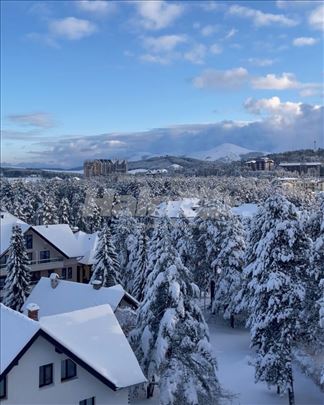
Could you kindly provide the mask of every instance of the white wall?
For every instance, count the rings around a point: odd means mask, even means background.
[[[59,405],[79,405],[79,401],[95,396],[96,398],[95,405],[124,405],[128,404],[128,390],[124,389],[116,392],[101,382],[84,369],[77,365],[77,378],[61,382],[61,360],[66,359],[66,355],[56,353],[53,345],[48,342],[43,338],[39,337],[19,361],[19,364],[13,368],[7,376],[7,399],[1,401],[1,405],[16,405],[20,404],[29,405],[42,405],[46,404]],[[39,366],[43,365],[53,363],[53,384],[39,388]]]

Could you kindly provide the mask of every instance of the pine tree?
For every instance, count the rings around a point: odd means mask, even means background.
[[[193,253],[195,246],[193,239],[192,230],[192,225],[181,210],[180,215],[175,224],[174,228],[172,232],[172,238],[174,241],[176,249],[179,253],[183,263],[189,270],[193,271]]]
[[[250,301],[249,306],[250,313],[248,323],[251,328],[251,338],[252,346],[256,347],[257,355],[255,366],[256,381],[264,381],[270,386],[277,386],[281,394],[288,391],[290,404],[294,404],[292,365],[292,347],[300,335],[300,327],[299,316],[305,297],[305,274],[309,266],[310,242],[301,228],[296,208],[283,197],[279,195],[275,195],[267,200],[261,213],[257,219],[258,223],[262,217],[261,227],[261,237],[254,248],[256,255],[255,260],[248,264],[248,271],[251,275],[251,280],[248,285]]]
[[[224,319],[231,319],[231,326],[234,327],[234,316],[236,313],[236,308],[237,304],[236,300],[238,292],[241,287],[242,278],[244,249],[245,249],[244,232],[240,220],[235,215],[230,215],[227,222],[227,228],[222,234],[223,241],[221,245],[221,249],[219,254],[213,263],[213,267],[216,267],[218,275],[216,282],[216,289],[214,299],[212,305],[213,311],[217,311],[223,314]]]
[[[208,328],[196,300],[198,293],[197,287],[192,283],[188,269],[183,264],[179,255],[172,245],[170,233],[165,232],[162,238],[156,246],[159,253],[153,269],[148,278],[148,290],[138,312],[136,327],[132,335],[133,343],[144,372],[150,380],[155,376],[159,378],[160,400],[161,405],[177,405],[186,404],[190,405],[217,404],[220,394],[220,390],[216,374],[216,364],[209,341]]]
[[[12,230],[11,244],[9,250],[9,255],[6,267],[6,276],[4,290],[5,291],[4,304],[13,309],[19,311],[24,303],[29,293],[31,276],[30,272],[30,268],[28,264],[28,258],[25,247],[22,231],[19,226],[15,225]]]
[[[58,224],[58,220],[57,209],[52,199],[48,196],[46,196],[43,202],[42,209],[41,208],[42,218],[42,223],[45,225],[54,224]]]
[[[96,280],[101,280],[104,287],[109,287],[118,284],[120,284],[121,280],[120,269],[118,260],[114,245],[113,245],[111,233],[109,228],[106,224],[99,234],[98,244],[95,257],[95,262],[93,266],[93,270],[91,279],[90,283]]]
[[[69,219],[70,215],[69,202],[67,198],[63,198],[61,201],[59,208],[59,222],[62,224],[68,224],[70,223]]]
[[[144,290],[145,282],[147,278],[148,258],[148,241],[145,229],[142,228],[139,238],[135,261],[135,268],[136,268],[135,272],[134,281],[132,292],[133,296],[140,302],[144,299]]]

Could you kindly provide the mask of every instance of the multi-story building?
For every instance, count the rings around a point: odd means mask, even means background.
[[[94,254],[97,243],[97,233],[91,234],[87,234],[81,231],[73,232],[69,225],[65,224],[31,226],[12,215],[7,212],[2,212],[0,220],[1,239],[0,242],[0,301],[2,296],[6,275],[6,265],[9,255],[9,249],[12,232],[12,228],[15,224],[20,226],[24,235],[26,248],[29,259],[32,277],[32,283],[36,284],[41,277],[47,277],[52,273],[56,273],[63,279],[80,282],[88,282],[90,278],[90,270],[94,260]]]
[[[266,157],[262,157],[254,160],[252,160],[245,162],[246,166],[250,169],[254,171],[269,171],[273,169],[274,165],[274,161],[271,159]]]
[[[98,176],[108,176],[112,174],[122,174],[127,173],[127,160],[121,160],[99,159],[94,160],[86,160],[84,163],[84,176],[87,178]]]
[[[324,165],[320,162],[283,162],[279,164],[279,167],[286,171],[299,175],[304,175],[316,177],[319,177],[321,173],[321,167]]]

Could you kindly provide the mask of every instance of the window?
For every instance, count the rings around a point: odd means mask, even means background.
[[[0,380],[0,399],[6,398],[7,394],[7,381],[6,376]]]
[[[62,272],[61,275],[62,279],[66,279],[66,268],[62,268]]]
[[[0,265],[1,267],[5,267],[6,264],[9,256],[7,255],[5,255],[1,257],[0,260]]]
[[[72,267],[68,267],[68,279],[71,279],[72,277]]]
[[[44,263],[49,262],[50,256],[50,251],[46,250],[47,251],[40,251],[40,261]]]
[[[40,387],[54,383],[53,382],[53,365],[52,363],[50,364],[44,365],[39,368],[39,387]]]
[[[83,400],[79,402],[79,405],[95,405],[95,397],[91,397],[93,398],[90,398]]]
[[[33,247],[33,236],[31,235],[26,235],[24,236],[25,240],[25,243],[26,249],[32,249]]]
[[[6,276],[1,276],[0,279],[0,290],[2,290],[4,288]]]
[[[68,359],[61,361],[61,381],[66,380],[71,378],[76,377],[77,373],[76,369],[76,365],[72,360]]]

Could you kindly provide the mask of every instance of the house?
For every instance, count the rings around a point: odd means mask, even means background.
[[[34,287],[22,308],[22,311],[27,314],[27,308],[30,303],[36,303],[40,308],[39,313],[39,317],[55,315],[105,304],[109,304],[114,312],[119,308],[123,308],[127,307],[133,309],[137,309],[139,305],[138,301],[125,291],[121,285],[117,285],[112,287],[103,287],[99,288],[95,285],[87,284],[57,279],[55,272],[48,278],[43,276]]]
[[[6,276],[6,265],[13,225],[19,225],[23,231],[27,253],[29,258],[32,275],[32,283],[35,284],[39,281],[41,277],[47,277],[54,272],[58,274],[60,278],[80,282],[89,282],[91,266],[94,263],[95,251],[97,245],[98,233],[88,234],[81,231],[73,231],[68,224],[59,224],[31,226],[7,212],[2,212],[0,220],[1,237],[0,242],[0,299]]]
[[[5,405],[18,404],[35,404],[124,405],[128,404],[128,388],[146,381],[138,362],[110,306],[103,305],[62,314],[43,317],[38,320],[38,306],[34,304],[29,305],[29,317],[8,308],[0,304],[1,317],[0,376],[0,403]]]

